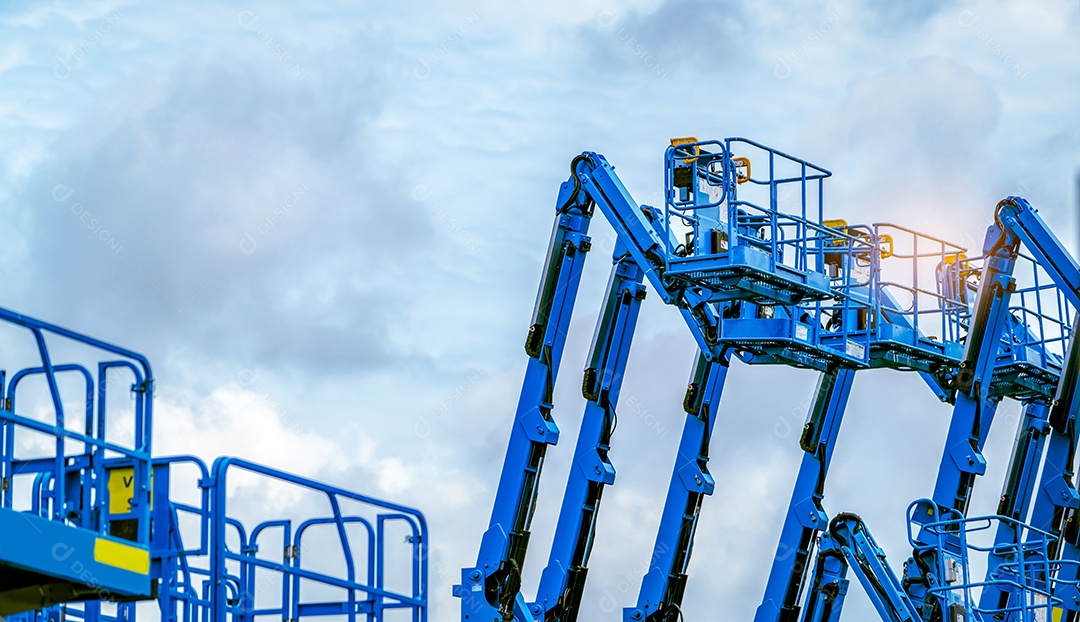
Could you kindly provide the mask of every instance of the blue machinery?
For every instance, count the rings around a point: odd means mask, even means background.
[[[8,364],[15,363],[15,374],[0,373],[0,614],[12,622],[58,622],[68,618],[90,622],[133,622],[149,606],[156,619],[172,622],[251,622],[258,618],[294,621],[318,619],[427,620],[427,526],[421,512],[235,458],[219,458],[210,467],[195,457],[158,458],[151,453],[153,378],[149,362],[141,355],[59,327],[0,309],[0,334]],[[267,519],[258,508],[292,498],[302,509]],[[233,498],[238,491],[248,491],[246,504]]]
[[[1080,621],[1080,500],[1074,472],[1080,429],[1080,348],[1073,332],[1080,303],[1080,269],[1025,199],[1011,196],[999,204],[979,254],[895,223],[855,224],[824,218],[824,169],[749,140],[674,140],[665,157],[666,200],[662,209],[636,204],[602,155],[587,152],[572,160],[570,178],[560,189],[548,255],[525,347],[529,360],[492,513],[475,566],[464,569],[456,590],[463,621],[569,622],[578,618],[603,490],[616,479],[609,456],[620,390],[645,285],[681,313],[699,348],[682,407],[687,414],[657,536],[637,601],[622,612],[628,622],[678,621],[701,503],[717,486],[707,467],[714,426],[730,364],[788,365],[819,371],[821,380],[799,442],[804,453],[756,622],[837,622],[854,572],[884,621]],[[251,622],[262,619],[427,620],[427,527],[421,512],[239,459],[222,457],[209,466],[195,456],[157,457],[151,451],[154,380],[148,360],[136,353],[0,308],[0,335],[12,376],[0,371],[0,614],[13,622],[131,622],[149,612],[168,622]],[[828,470],[855,373],[871,367],[913,372],[953,411],[934,490],[908,507],[909,560],[896,572],[858,514],[827,514],[822,506]],[[533,599],[525,597],[521,581],[544,456],[559,439],[552,399],[596,208],[609,220],[617,236],[608,288],[582,379],[584,411],[550,554]],[[1002,398],[1021,401],[1023,416],[996,515],[967,516],[973,483],[987,469],[981,448]],[[302,510],[264,516],[267,499],[295,499]]]
[[[456,590],[463,621],[568,622],[577,619],[603,491],[616,480],[609,454],[623,374],[645,285],[681,312],[700,350],[683,403],[687,415],[656,540],[636,603],[622,612],[628,622],[678,621],[700,506],[717,485],[707,469],[712,431],[729,365],[736,359],[748,364],[782,364],[818,370],[822,377],[799,443],[804,452],[764,596],[754,622],[837,621],[854,572],[884,621],[1080,620],[1080,503],[1073,472],[1078,440],[1080,352],[1072,333],[1080,303],[1080,269],[1029,204],[1017,196],[1000,202],[980,254],[893,223],[861,225],[825,218],[823,184],[830,172],[745,138],[708,141],[674,139],[665,156],[666,200],[662,209],[636,204],[603,156],[588,151],[575,158],[556,201],[556,219],[525,349],[529,360],[491,516],[475,566],[464,568]],[[899,574],[888,564],[865,523],[851,512],[829,516],[822,507],[826,477],[855,373],[872,367],[915,372],[953,412],[932,497],[914,502],[908,512],[910,556]],[[617,233],[610,281],[583,376],[584,412],[550,554],[534,599],[526,598],[521,578],[545,452],[560,439],[551,401],[589,240],[588,224],[598,208]],[[1001,399],[1022,401],[1024,413],[996,516],[967,517],[968,500],[977,477],[987,469],[981,450]]]

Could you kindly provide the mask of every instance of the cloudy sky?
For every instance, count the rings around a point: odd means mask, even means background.
[[[472,565],[488,516],[526,358],[522,348],[548,237],[556,193],[574,155],[586,149],[606,154],[640,203],[662,202],[662,153],[670,136],[748,136],[831,169],[826,217],[906,223],[971,246],[978,245],[1000,197],[1022,193],[1074,249],[1080,138],[1080,12],[1076,0],[1028,2],[762,3],[691,0],[557,0],[546,3],[461,2],[357,3],[312,0],[302,3],[9,3],[0,9],[0,203],[5,305],[143,351],[157,367],[157,452],[238,455],[423,508],[432,527],[432,619],[443,622],[458,618],[450,590],[460,567]],[[736,366],[730,374],[710,463],[719,485],[703,511],[684,608],[687,618],[749,619],[759,602],[799,456],[797,436],[817,378],[811,371]],[[605,495],[582,619],[621,619],[616,609],[633,604],[652,542],[683,415],[679,404],[695,350],[676,313],[651,296],[643,310],[623,397],[624,414],[611,455],[620,479]],[[826,500],[827,511],[855,510],[867,519],[898,570],[906,556],[902,515],[908,502],[930,493],[949,411],[916,378],[896,373],[865,372],[857,380]],[[564,441],[549,453],[525,584],[531,596],[544,563],[580,411],[579,376],[609,266],[603,252],[591,254],[555,403]],[[993,509],[1019,407],[1007,404],[987,450],[990,468],[975,505]],[[592,230],[596,249],[611,251],[611,230],[598,221]],[[868,600],[853,588],[848,619],[868,611]]]

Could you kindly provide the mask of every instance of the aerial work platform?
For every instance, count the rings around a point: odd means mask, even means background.
[[[838,622],[853,570],[884,620],[918,622],[1043,622],[1080,614],[1080,552],[1073,533],[1062,533],[1080,506],[1072,469],[1076,450],[1080,355],[1073,322],[1080,303],[1080,269],[1027,202],[1015,196],[1000,203],[982,249],[972,251],[923,231],[892,223],[851,224],[825,210],[826,169],[753,141],[674,139],[665,154],[665,203],[662,209],[636,204],[604,156],[590,151],[575,157],[556,201],[556,218],[526,345],[529,361],[490,520],[475,566],[464,568],[454,594],[461,599],[461,621],[571,622],[579,618],[591,551],[604,537],[598,521],[603,490],[617,481],[611,457],[619,394],[641,299],[647,286],[679,311],[700,349],[682,405],[687,415],[654,544],[637,598],[622,610],[625,622],[680,621],[694,536],[704,498],[723,490],[707,469],[727,371],[734,362],[811,368],[822,375],[799,442],[803,455],[756,622]],[[909,517],[912,554],[901,577],[894,573],[860,517],[849,512],[830,516],[823,506],[826,478],[856,372],[874,367],[916,373],[952,412],[933,497],[915,504]],[[598,210],[617,234],[609,286],[582,381],[584,410],[550,553],[534,599],[524,595],[522,578],[545,454],[560,438],[553,395],[589,240],[588,223]],[[980,450],[1003,398],[1021,401],[1025,411],[997,516],[967,518],[971,489],[988,464]],[[971,564],[983,555],[985,579],[974,578]],[[987,546],[975,534],[993,534]]]
[[[57,622],[68,619],[90,622],[134,622],[137,617],[182,622],[241,622],[263,615],[292,620],[333,617],[374,622],[403,615],[417,622],[427,619],[428,533],[425,518],[418,510],[236,458],[219,458],[209,467],[196,456],[157,458],[151,450],[154,381],[149,362],[142,355],[57,326],[0,309],[0,339],[4,344],[5,363],[17,371],[0,373],[0,614],[10,622]],[[294,500],[298,505],[284,510],[234,503],[236,490],[254,490],[266,501]],[[156,600],[151,610],[136,605]]]
[[[11,346],[7,353],[24,361],[10,377],[0,373],[4,409],[0,410],[0,582],[0,615],[76,600],[150,598],[155,593],[150,573],[150,445],[153,378],[149,362],[141,355],[50,324],[0,309],[0,318]],[[77,352],[76,362],[54,363],[51,348]],[[107,391],[123,387],[123,401]],[[125,475],[112,478],[118,468]]]

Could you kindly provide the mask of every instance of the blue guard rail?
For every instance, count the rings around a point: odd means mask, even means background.
[[[142,355],[57,326],[0,309],[6,363],[17,362],[16,373],[0,372],[0,614],[10,622],[57,622],[68,619],[90,622],[134,622],[138,617],[173,622],[248,622],[267,617],[291,621],[330,617],[351,622],[409,619],[424,622],[428,614],[428,528],[423,514],[418,510],[237,458],[219,458],[209,467],[197,456],[154,457],[151,450],[153,379],[149,362]],[[124,401],[116,397],[118,386],[129,390]],[[235,497],[245,491],[259,491],[255,496]],[[56,363],[56,352],[62,352],[66,360]]]

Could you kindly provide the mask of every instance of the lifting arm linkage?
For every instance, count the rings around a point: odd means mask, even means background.
[[[592,212],[591,204],[575,179],[563,184],[557,202],[557,213],[541,284],[526,345],[529,360],[488,528],[483,537],[476,567],[462,569],[462,584],[455,587],[455,595],[461,598],[461,620],[530,619],[519,589],[541,470],[547,446],[557,443],[559,431],[551,416],[553,390],[585,258],[591,242],[586,234]]]
[[[848,565],[843,552],[827,531],[821,535],[813,574],[809,583],[807,599],[802,618],[803,622],[838,622],[850,582],[846,577]]]
[[[619,240],[626,244],[629,251],[665,303],[678,307],[699,346],[708,359],[713,360],[723,355],[723,347],[718,344],[718,319],[714,310],[708,302],[709,295],[700,288],[669,283],[665,276],[667,248],[673,248],[677,245],[669,232],[666,241],[657,220],[661,218],[658,211],[647,206],[638,206],[604,157],[598,153],[586,152],[576,158],[572,167],[574,175],[611,224]]]
[[[987,585],[983,587],[980,598],[980,608],[985,611],[1005,610],[1010,606],[1009,599],[1016,591],[1015,587],[995,579],[1001,565],[1008,563],[1021,535],[1018,525],[1024,523],[1026,511],[1030,504],[1045,446],[1048,429],[1047,419],[1048,407],[1044,400],[1038,399],[1025,404],[1023,422],[1018,430],[1013,452],[996,515],[1009,517],[1016,522],[998,521],[994,548],[989,554],[986,576]],[[1008,551],[1010,555],[1001,555],[996,551]]]
[[[988,230],[984,248],[985,264],[958,378],[958,390],[952,419],[933,499],[937,506],[965,512],[975,476],[985,472],[985,461],[980,452],[998,402],[988,396],[999,339],[1006,326],[1010,293],[1016,289],[1011,275],[1021,242],[1033,254],[1037,263],[1045,270],[1074,307],[1080,307],[1080,268],[1025,199],[1010,196],[999,203],[995,212],[995,223]],[[909,565],[905,585],[913,600],[922,604],[928,583],[924,574],[937,566],[929,559],[921,559],[917,553]],[[1063,457],[1054,455],[1067,445],[1050,439],[1047,462],[1060,464]],[[990,590],[985,596],[992,599],[1001,597]],[[1030,475],[1020,474],[1023,479],[1030,480]],[[931,548],[924,555],[935,555]],[[1031,450],[1041,450],[1040,444]],[[919,521],[921,514],[912,517]]]
[[[1080,609],[1080,594],[1075,583],[1080,577],[1080,534],[1078,528],[1080,498],[1074,478],[1074,467],[1080,435],[1076,420],[1080,414],[1080,339],[1077,334],[1080,323],[1080,315],[1077,315],[1063,369],[1048,418],[1050,430],[1041,477],[1029,520],[1033,527],[1050,533],[1062,539],[1051,546],[1057,549],[1050,552],[1050,557],[1070,562],[1061,566],[1057,574],[1058,583],[1053,594],[1062,600],[1062,606],[1070,612],[1069,621],[1075,620]]]
[[[1013,236],[1008,236],[995,226],[990,226],[984,246],[985,262],[957,379],[957,389],[953,411],[932,499],[939,508],[950,508],[965,516],[975,477],[985,473],[986,463],[981,451],[999,402],[989,394],[1000,340],[1008,321],[1009,298],[1016,286],[1012,274],[1020,240]],[[905,568],[904,586],[912,600],[922,607],[931,583],[941,578],[927,578],[939,565],[931,557],[936,555],[936,548],[915,553]],[[922,521],[939,513],[933,512],[927,516],[917,512],[913,520]]]
[[[1064,247],[1030,204],[1023,198],[1011,196],[999,203],[995,216],[995,226],[999,231],[1003,240],[1013,237],[1019,240],[1032,255],[1041,268],[1049,275],[1075,309],[1080,310],[1080,266]]]
[[[896,576],[886,562],[884,552],[876,543],[860,518],[856,514],[843,513],[836,516],[830,524],[829,535],[849,562],[883,620],[891,622],[922,622],[915,605],[908,597]]]
[[[687,576],[685,572],[690,558],[695,530],[703,497],[712,494],[716,483],[707,468],[711,435],[714,427],[716,410],[719,404],[729,367],[729,353],[724,351],[718,360],[710,361],[700,353],[683,404],[687,415],[653,551],[649,561],[649,569],[643,579],[636,607],[623,609],[623,619],[628,622],[675,622],[678,618]]]
[[[823,497],[825,480],[855,375],[855,369],[835,369],[822,375],[817,389],[815,401],[800,439],[800,446],[805,451],[793,491],[763,600],[755,615],[755,622],[793,622],[799,619],[799,603],[805,581],[805,575],[818,533],[827,527],[828,519],[820,504]]]
[[[646,291],[642,284],[643,274],[621,244],[617,244],[607,297],[597,325],[581,390],[587,400],[548,564],[542,575],[536,602],[530,605],[531,613],[539,620],[570,622],[576,620],[585,583],[603,486],[614,483],[615,470],[608,458],[611,436],[617,424],[615,410],[640,306]]]
[[[1070,563],[1060,565],[1055,593],[1073,620],[1080,611],[1080,594],[1076,586],[1080,553],[1080,538],[1077,533],[1076,513],[1080,506],[1080,496],[1073,481],[1073,465],[1077,454],[1078,436],[1076,421],[1080,405],[1080,351],[1076,331],[1080,326],[1080,315],[1076,315],[1072,328],[1072,334],[1054,400],[1049,406],[1049,415],[1045,404],[1039,405],[1044,427],[1048,424],[1050,437],[1044,440],[1046,454],[1029,521],[1032,526],[1062,539],[1051,546],[1050,556]],[[1074,309],[1080,310],[1080,267],[1028,202],[1021,197],[1010,197],[999,203],[995,215],[995,223],[992,229],[1003,241],[1012,238],[1021,242],[1043,270],[1048,274]],[[1003,593],[983,590],[983,605],[990,606],[1001,605],[1008,596]],[[1022,477],[1032,480],[1039,467],[1038,459]],[[1021,512],[1028,499],[1002,499],[1018,504]],[[1011,480],[1019,476],[1014,472]]]

